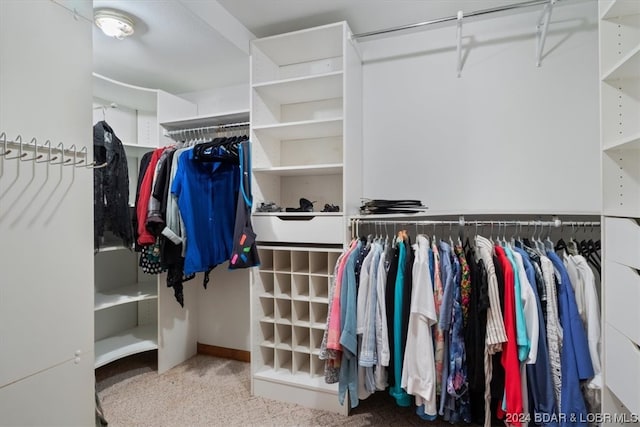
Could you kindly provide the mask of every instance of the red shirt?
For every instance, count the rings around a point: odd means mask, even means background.
[[[146,228],[146,223],[150,197],[151,197],[153,182],[156,166],[161,155],[164,151],[166,147],[155,149],[147,168],[141,185],[137,203],[136,212],[138,223],[138,244],[142,246],[152,245],[156,239]]]
[[[505,371],[506,422],[511,425],[519,427],[521,423],[523,411],[522,392],[522,388],[520,372],[520,363],[518,358],[517,337],[515,311],[515,284],[514,273],[512,265],[502,247],[495,245],[495,251],[503,271],[505,287],[504,292],[504,321],[507,341],[503,346],[501,361]],[[500,404],[496,413],[499,419],[505,418],[505,411],[502,410],[502,404]]]

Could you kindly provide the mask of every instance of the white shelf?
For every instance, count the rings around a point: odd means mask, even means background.
[[[140,301],[158,298],[157,286],[157,282],[151,282],[149,283],[139,283],[115,288],[108,290],[96,291],[94,305],[94,310],[96,311],[123,304]]]
[[[274,348],[276,347],[274,341],[272,340],[265,340],[261,343],[261,347],[268,348]]]
[[[202,115],[164,122],[160,123],[161,126],[168,131],[189,128],[206,127],[232,123],[249,122],[250,114],[249,110],[239,110],[237,111],[226,112],[222,113],[209,115]]]
[[[300,373],[292,374],[289,372],[284,372],[273,369],[266,369],[255,373],[256,378],[280,383],[313,390],[321,390],[327,392],[337,392],[337,384],[326,384],[323,376],[311,376],[310,374]]]
[[[133,109],[149,112],[153,112],[157,111],[158,90],[140,87],[119,82],[93,72],[93,93],[94,97],[100,98],[117,104],[126,106]]]
[[[302,217],[315,216],[343,216],[343,212],[253,212],[251,216],[266,216],[289,217],[294,217],[298,216]],[[261,268],[260,272],[272,272],[274,269],[268,269],[262,270]],[[271,248],[273,247],[265,246],[267,248]]]
[[[116,244],[108,244],[108,243],[104,246],[100,246],[99,250],[98,248],[98,253],[102,253],[115,251],[126,250],[130,250],[131,248]]]
[[[116,335],[106,338],[95,343],[95,368],[98,368],[111,362],[127,356],[146,351],[153,350],[158,348],[157,339],[157,329],[155,324],[141,326],[124,331]]]
[[[603,149],[606,151],[613,150],[640,149],[640,133],[635,134],[629,137],[618,140],[604,145]]]
[[[283,350],[290,351],[292,350],[292,346],[290,344],[284,343],[277,343],[279,344],[275,344],[275,348],[279,350]]]
[[[344,27],[343,22],[310,29],[306,29],[285,34],[267,37],[252,41],[253,45],[261,50],[275,64],[279,66],[315,61],[320,59],[343,56],[343,48]]]
[[[630,208],[623,209],[611,208],[604,208],[603,215],[609,217],[633,218],[640,218],[640,206],[636,209]]]
[[[636,14],[640,14],[640,3],[636,0],[613,0],[609,7],[604,13],[601,19],[605,20],[612,19],[624,16],[632,15]]]
[[[343,71],[335,71],[328,73],[274,81],[256,84],[253,87],[255,91],[263,97],[281,104],[290,104],[321,100],[342,97],[343,81]]]
[[[293,347],[293,351],[300,353],[312,354],[309,346],[299,345]]]
[[[615,65],[614,65],[610,71],[605,74],[602,78],[603,81],[609,81],[613,80],[633,78],[637,79],[640,78],[640,44],[639,44],[633,49]]]
[[[258,126],[254,126],[253,130],[258,137],[265,136],[273,137],[282,140],[292,140],[341,136],[343,133],[343,122],[342,117],[336,117],[334,118],[302,121]]]
[[[316,175],[330,175],[341,174],[343,169],[342,164],[329,164],[290,166],[286,166],[267,168],[253,168],[253,173],[262,173],[280,176],[293,176]]]

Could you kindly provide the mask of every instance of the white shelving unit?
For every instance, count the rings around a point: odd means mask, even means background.
[[[140,352],[158,349],[158,371],[163,372],[185,360],[196,352],[196,338],[190,323],[197,317],[184,314],[194,307],[183,309],[175,302],[172,291],[166,287],[166,275],[146,275],[138,266],[139,254],[114,242],[106,242],[94,257],[95,368],[99,367],[116,360]],[[129,185],[129,205],[133,206],[135,202],[140,160],[145,153],[173,142],[164,136],[162,124],[176,117],[196,116],[197,105],[160,90],[138,87],[93,74],[94,105],[93,123],[103,120],[107,121],[123,144],[127,157]]]
[[[254,205],[269,201],[283,207],[298,207],[301,197],[314,202],[314,212],[254,212],[253,223],[260,245],[261,267],[252,273],[252,390],[255,395],[266,396],[346,414],[349,408],[338,405],[336,384],[327,385],[323,378],[324,364],[318,357],[328,310],[328,292],[334,265],[347,237],[345,216],[357,213],[362,185],[361,60],[345,22],[254,40],[251,45],[251,127]],[[340,212],[320,212],[326,204],[339,205]]]
[[[329,301],[328,294],[334,266],[342,249],[328,249],[273,246],[262,246],[259,250],[262,263],[260,269],[253,271],[252,314],[253,319],[252,350],[253,394],[267,396],[336,412],[347,413],[347,409],[338,405],[336,384],[326,384],[324,380],[324,362],[318,357],[326,322]]]
[[[600,3],[600,67],[601,137],[602,159],[604,244],[603,287],[603,363],[604,383],[602,412],[607,414],[640,413],[640,384],[628,379],[640,377],[640,336],[637,332],[638,316],[637,306],[640,301],[640,198],[640,2],[633,0],[614,0]]]

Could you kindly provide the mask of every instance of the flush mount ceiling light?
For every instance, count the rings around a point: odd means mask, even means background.
[[[94,12],[94,23],[102,30],[105,35],[116,38],[121,40],[128,36],[132,35],[134,31],[134,24],[132,19],[120,12],[113,10],[101,9]]]

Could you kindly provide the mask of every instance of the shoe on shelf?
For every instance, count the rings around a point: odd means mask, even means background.
[[[281,212],[282,208],[277,205],[273,202],[261,202],[259,206],[256,208],[256,212]]]
[[[316,202],[312,202],[305,198],[300,198],[299,203],[300,203],[300,207],[296,208],[286,208],[286,212],[314,212],[313,205]]]
[[[337,205],[329,204],[325,204],[324,207],[321,212],[339,212],[340,210],[339,206]]]

